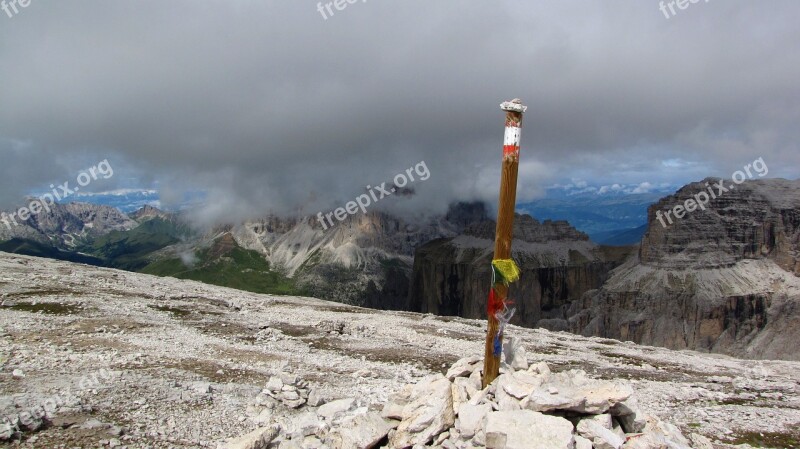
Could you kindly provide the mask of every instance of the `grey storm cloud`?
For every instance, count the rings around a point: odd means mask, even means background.
[[[13,204],[23,193],[69,177],[84,166],[108,158],[116,167],[115,181],[132,178],[169,187],[170,192],[207,190],[209,221],[234,220],[271,211],[313,213],[337,206],[424,159],[430,169],[431,179],[413,186],[416,195],[380,203],[410,211],[440,210],[455,199],[496,199],[503,120],[499,102],[519,96],[530,106],[525,117],[519,199],[534,199],[546,185],[577,176],[600,183],[683,182],[708,175],[725,175],[760,156],[771,166],[770,175],[797,177],[800,109],[800,27],[795,26],[800,6],[795,0],[700,2],[666,20],[657,1],[493,1],[419,0],[358,2],[324,20],[313,0],[54,1],[34,0],[11,19],[0,12],[0,201]],[[708,168],[708,173],[687,173],[663,160],[685,160]]]

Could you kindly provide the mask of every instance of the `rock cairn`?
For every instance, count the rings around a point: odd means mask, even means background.
[[[444,374],[431,375],[390,395],[386,403],[370,407],[360,406],[354,398],[341,399],[316,406],[309,405],[290,419],[269,424],[245,436],[221,446],[225,449],[320,449],[417,448],[470,449],[474,448],[519,449],[712,449],[709,441],[694,434],[692,443],[686,439],[677,427],[641,413],[630,385],[622,382],[590,379],[584,371],[574,370],[555,373],[543,362],[530,366],[518,357],[502,367],[500,376],[485,389],[481,389],[482,358],[472,357],[459,360]],[[266,390],[276,391],[279,383],[273,377]]]

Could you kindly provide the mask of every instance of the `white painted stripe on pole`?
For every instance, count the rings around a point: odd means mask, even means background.
[[[521,138],[521,127],[506,127],[505,130],[504,142],[504,146],[511,145],[520,146]]]

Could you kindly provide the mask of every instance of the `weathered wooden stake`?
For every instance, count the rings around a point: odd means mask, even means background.
[[[522,117],[527,107],[522,105],[521,100],[515,99],[501,104],[501,109],[506,111],[506,117],[501,179],[494,256],[494,260],[503,259],[511,259],[511,249],[516,197]],[[483,387],[488,386],[499,374],[501,354],[494,354],[495,339],[500,329],[500,324],[496,317],[490,313],[488,317],[488,328],[486,337],[483,379]],[[508,286],[501,282],[492,286],[498,299],[503,301],[507,298]],[[502,345],[502,333],[498,340]]]

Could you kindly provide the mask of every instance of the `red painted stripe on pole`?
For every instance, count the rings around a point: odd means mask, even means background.
[[[518,146],[514,145],[505,145],[503,148],[503,154],[504,156],[513,155],[518,155],[519,153],[520,148]]]

